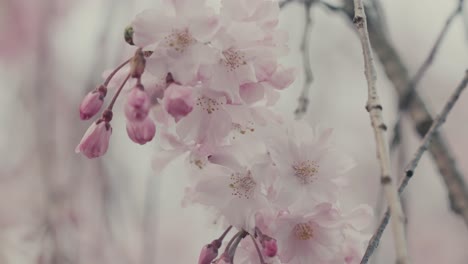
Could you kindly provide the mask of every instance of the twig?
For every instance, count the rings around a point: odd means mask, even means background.
[[[370,39],[373,44],[373,48],[379,59],[386,75],[394,87],[399,96],[400,100],[406,95],[406,90],[410,81],[408,70],[397,51],[379,26],[378,21],[368,20],[368,27]],[[447,186],[453,182],[457,182],[457,184],[464,193],[464,197],[468,197],[468,191],[464,180],[464,176],[457,166],[454,158],[441,132],[436,132],[433,138],[432,144],[429,146],[429,150],[442,178]],[[433,122],[432,117],[427,108],[425,103],[416,90],[414,90],[413,95],[408,105],[406,112],[410,117],[417,132],[421,138],[425,136]],[[455,200],[455,194],[451,192],[451,188],[447,188],[450,204],[452,209],[455,213],[460,214],[461,210]],[[354,9],[352,1],[346,1],[342,10],[351,21],[353,19]]]
[[[414,171],[417,166],[422,155],[428,148],[431,141],[439,128],[445,121],[449,113],[453,107],[461,93],[466,87],[468,83],[468,71],[467,71],[463,80],[459,85],[446,104],[439,116],[432,125],[415,154],[413,158],[406,167],[406,173],[399,186],[398,193],[400,194],[403,192],[414,173]],[[390,208],[388,208],[376,231],[370,241],[363,258],[361,264],[367,263],[370,257],[378,246],[382,235],[390,219]],[[463,209],[463,217],[468,226],[468,209],[467,198],[463,191],[458,191],[461,187],[456,184],[459,183],[455,181],[451,186],[456,190],[452,190],[457,194]]]
[[[280,8],[284,8],[287,4],[291,3],[296,0],[284,0],[280,2],[279,1],[279,6]]]
[[[444,25],[427,57],[417,71],[415,75],[409,83],[406,92],[406,94],[400,102],[400,108],[404,109],[407,107],[415,89],[420,81],[431,65],[449,28],[453,20],[461,13],[464,1],[465,0],[459,0],[458,4],[456,8],[449,16],[446,20]]]
[[[253,243],[255,246],[257,253],[259,257],[260,261],[261,264],[266,264],[262,255],[262,253],[258,245],[256,240],[255,240],[254,236],[250,235],[251,239],[252,239]]]
[[[404,218],[397,191],[391,177],[391,169],[388,146],[385,135],[386,127],[383,120],[382,113],[382,106],[380,102],[376,87],[376,72],[373,60],[371,47],[367,27],[367,23],[362,0],[354,0],[354,8],[355,16],[353,21],[357,28],[361,42],[363,50],[365,69],[365,74],[368,86],[368,99],[366,108],[369,113],[375,137],[377,148],[377,156],[380,162],[381,176],[381,183],[391,212],[395,217],[392,218],[392,227],[394,238],[397,257],[397,263],[402,264],[409,263],[407,250],[407,246],[404,229]]]
[[[310,58],[310,49],[309,44],[311,28],[312,24],[311,13],[312,0],[304,2],[305,8],[305,23],[303,35],[301,45],[301,50],[303,61],[304,76],[305,76],[304,82],[301,94],[298,99],[298,106],[295,112],[296,119],[299,119],[303,117],[307,111],[307,109],[309,102],[309,93],[310,87],[313,81],[313,75],[311,67]]]

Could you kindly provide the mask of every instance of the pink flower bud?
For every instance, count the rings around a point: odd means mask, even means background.
[[[156,128],[154,122],[150,119],[152,118],[147,117],[146,119],[141,122],[127,122],[126,128],[127,130],[128,135],[133,142],[134,140],[134,142],[142,145],[152,140],[155,135]]]
[[[128,96],[127,102],[125,106],[125,114],[129,122],[140,122],[144,120],[147,116],[150,108],[150,99],[147,93],[143,90],[143,86],[137,84],[131,91]]]
[[[103,99],[105,94],[100,90],[94,90],[96,91],[89,92],[85,97],[81,103],[79,108],[80,114],[80,118],[83,120],[87,120],[94,116],[94,115],[98,113],[103,104]]]
[[[204,246],[201,252],[199,257],[198,264],[211,264],[212,261],[217,257],[218,253],[218,249],[214,246],[211,244],[207,244],[209,245]]]
[[[262,242],[262,248],[263,246],[262,252],[265,256],[269,257],[273,257],[276,256],[277,252],[278,249],[276,240],[274,239],[267,239],[263,241]]]
[[[186,116],[191,112],[193,108],[194,100],[192,94],[192,88],[185,86],[181,86],[173,83],[165,90],[163,100],[163,104],[167,112],[178,122],[181,118]]]
[[[84,135],[81,141],[75,149],[76,153],[83,153],[86,157],[90,158],[95,158],[101,156],[105,154],[108,148],[109,142],[110,137],[112,133],[112,128],[109,123],[101,120],[97,121],[98,122],[93,122]]]

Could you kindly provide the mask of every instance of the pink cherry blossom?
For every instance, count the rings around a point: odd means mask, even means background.
[[[279,175],[274,187],[276,189],[278,201],[284,202],[283,205],[290,204],[295,200],[302,199],[311,199],[311,201],[335,201],[340,187],[339,180],[353,165],[352,160],[334,147],[330,140],[331,134],[331,130],[326,130],[322,131],[312,129],[308,124],[296,122],[287,127],[277,129],[274,133],[270,133],[266,140],[268,149]]]
[[[152,55],[147,60],[147,70],[156,76],[164,76],[170,72],[173,76],[174,80],[182,84],[188,84],[194,82],[197,75],[198,68],[200,64],[213,62],[216,59],[214,50],[203,43],[209,41],[218,29],[219,25],[218,19],[213,10],[207,7],[203,0],[180,0],[176,1],[165,1],[165,7],[157,10],[155,9],[146,10],[137,16],[133,23],[134,32],[134,40],[137,45],[141,47],[145,47],[151,45],[156,46]]]
[[[278,240],[279,254],[280,259],[285,263],[295,263],[299,264],[314,263],[325,263],[332,260],[337,253],[340,252],[340,247],[344,240],[344,237],[341,231],[341,225],[337,224],[338,219],[334,215],[335,211],[330,204],[319,204],[308,213],[290,213],[282,214],[278,219],[276,225],[276,231],[275,238]]]
[[[267,205],[267,199],[262,195],[261,180],[261,176],[254,167],[239,167],[235,169],[212,164],[205,167],[198,178],[194,187],[196,193],[195,202],[214,207],[227,219],[230,224],[240,229],[250,230],[254,230],[255,222],[255,212],[259,210]]]
[[[155,135],[156,129],[155,125],[151,118],[147,116],[143,121],[139,122],[135,122],[127,121],[126,129],[128,134],[129,138],[136,143],[143,145],[152,140]]]
[[[109,123],[100,120],[96,122],[93,122],[84,135],[81,141],[75,149],[76,153],[80,153],[80,152],[90,159],[98,157],[104,155],[107,151],[110,137],[112,133],[112,128]]]

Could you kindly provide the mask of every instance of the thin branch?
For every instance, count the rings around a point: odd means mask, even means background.
[[[387,77],[394,87],[401,101],[406,94],[406,90],[410,81],[407,68],[394,46],[379,26],[380,22],[372,20],[371,16],[368,21],[368,27],[370,39],[373,45],[373,48],[379,59],[385,73]],[[461,209],[455,200],[455,195],[448,186],[455,181],[464,194],[464,197],[468,197],[464,176],[459,169],[455,161],[453,153],[450,150],[442,132],[436,132],[433,138],[432,144],[429,146],[429,150],[442,178],[447,186],[449,200],[452,210],[457,214],[461,214]],[[433,122],[433,119],[424,101],[420,96],[417,90],[414,90],[413,95],[409,103],[405,113],[409,115],[416,131],[421,138],[425,136]],[[353,1],[345,1],[344,6],[342,10],[351,22],[354,16],[353,8]]]
[[[392,218],[392,227],[397,257],[397,263],[402,264],[409,263],[407,250],[407,246],[404,229],[404,218],[399,198],[391,176],[391,167],[389,155],[388,144],[386,141],[385,132],[387,128],[383,121],[382,112],[382,108],[377,91],[376,84],[376,72],[367,27],[366,17],[362,0],[354,0],[354,8],[355,16],[353,21],[358,31],[363,50],[365,69],[365,74],[368,86],[368,99],[366,108],[369,113],[375,137],[377,150],[377,156],[379,160],[381,172],[381,183],[391,212],[395,217]]]
[[[464,0],[459,0],[458,4],[455,10],[449,15],[444,24],[444,25],[427,57],[417,71],[415,75],[409,83],[406,92],[406,94],[400,102],[400,108],[405,109],[408,105],[409,101],[410,101],[414,91],[420,81],[431,65],[440,47],[442,42],[448,31],[452,22],[462,11]]]
[[[304,76],[305,76],[304,82],[301,94],[298,99],[298,106],[295,112],[296,119],[299,119],[303,117],[307,111],[308,106],[309,102],[309,93],[310,87],[313,81],[313,75],[311,67],[310,58],[310,49],[309,44],[311,28],[312,25],[311,12],[312,1],[304,2],[305,8],[305,23],[303,35],[301,45],[301,50],[303,61]]]
[[[406,167],[406,173],[399,186],[398,193],[400,194],[403,192],[412,176],[423,154],[429,147],[430,142],[436,136],[436,132],[445,121],[449,113],[455,104],[461,93],[466,87],[468,83],[468,71],[467,71],[464,78],[450,98],[444,107],[438,118],[433,123],[429,131],[424,138],[420,146],[417,150],[413,158]],[[367,249],[363,258],[361,264],[367,263],[370,257],[378,246],[382,235],[390,219],[390,208],[388,208],[375,233],[369,242]],[[458,195],[456,199],[460,199],[459,203],[463,205],[463,218],[468,226],[468,208],[467,197],[465,196],[463,191],[460,191],[461,186],[458,186],[458,182],[455,181],[451,186],[456,190],[452,190]]]
[[[290,3],[291,3],[296,0],[284,0],[280,2],[279,3],[279,7],[282,8],[283,8]]]

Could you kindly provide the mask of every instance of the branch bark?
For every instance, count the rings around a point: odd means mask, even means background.
[[[407,68],[401,59],[398,52],[378,25],[378,21],[368,20],[368,24],[369,36],[375,52],[388,78],[393,85],[401,101],[404,97],[411,81]],[[448,187],[455,184],[466,201],[468,198],[468,191],[465,184],[464,177],[457,166],[453,155],[447,144],[443,135],[441,132],[436,131],[433,136],[432,143],[428,149],[447,187],[451,208],[456,214],[461,214],[463,205],[454,198],[458,196],[458,194],[453,193],[453,187]],[[416,90],[415,90],[409,102],[405,113],[409,115],[417,132],[421,138],[427,133],[433,122],[433,119],[427,108],[425,103]],[[346,13],[348,19],[353,20],[353,3],[350,1],[344,1],[345,5],[342,10]]]
[[[391,214],[395,216],[392,219],[392,227],[398,264],[405,264],[409,263],[407,248],[407,244],[404,229],[404,224],[405,220],[397,191],[391,176],[391,168],[388,145],[385,134],[387,128],[383,120],[382,113],[382,108],[376,86],[376,72],[367,27],[366,17],[362,0],[354,0],[354,9],[355,15],[353,21],[356,26],[363,50],[365,69],[365,74],[368,86],[368,99],[366,108],[370,115],[371,122],[374,132],[377,148],[377,156],[380,162],[381,176],[381,182]]]
[[[445,121],[448,115],[458,99],[461,93],[466,87],[468,83],[468,71],[467,71],[464,78],[450,98],[444,107],[438,118],[434,121],[432,125],[415,154],[413,158],[406,167],[406,173],[399,186],[398,193],[401,194],[406,187],[414,172],[423,154],[430,146],[431,141],[437,133],[437,131]],[[378,246],[382,235],[390,219],[390,208],[388,208],[376,231],[370,241],[363,258],[361,264],[366,264]],[[455,181],[450,184],[448,188],[452,188],[452,191],[462,207],[461,213],[466,224],[468,225],[468,204],[463,192],[459,189],[458,183]]]

